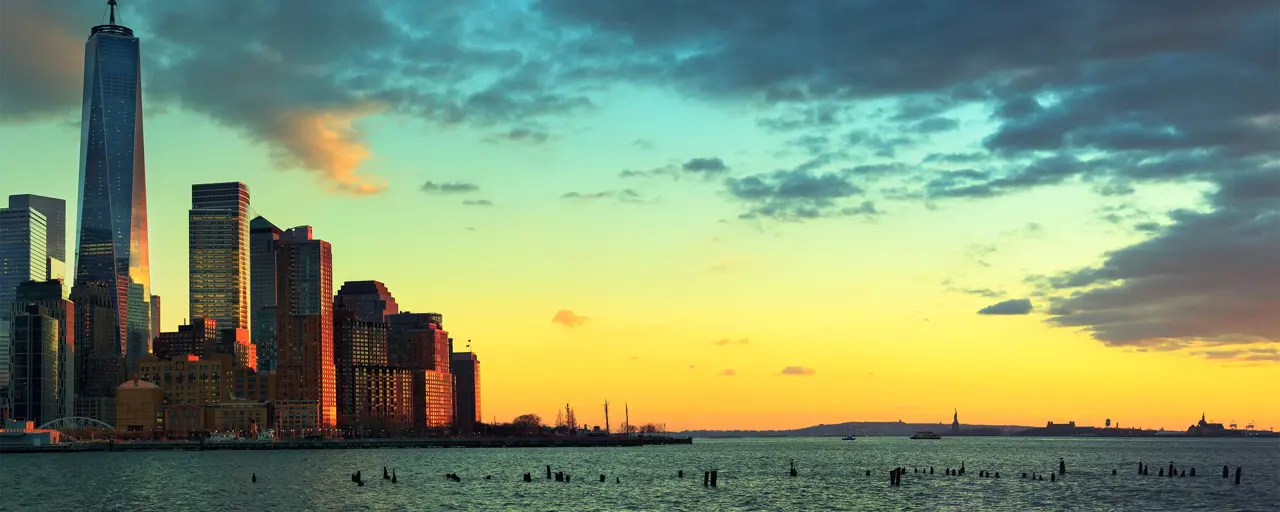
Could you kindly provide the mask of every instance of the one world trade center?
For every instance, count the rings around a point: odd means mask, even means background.
[[[79,187],[78,242],[75,281],[77,287],[102,287],[107,289],[117,329],[111,347],[118,347],[130,370],[136,369],[137,360],[151,351],[150,289],[139,40],[128,27],[116,24],[116,0],[109,0],[111,15],[109,24],[93,27],[86,45],[84,77]]]

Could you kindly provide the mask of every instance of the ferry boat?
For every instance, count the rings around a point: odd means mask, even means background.
[[[242,439],[237,435],[233,433],[215,433],[210,435],[206,439],[206,441],[211,442],[230,442],[241,441]]]
[[[273,430],[269,429],[262,431],[257,435],[255,440],[261,442],[273,442],[275,439]]]
[[[933,432],[929,431],[918,431],[910,437],[910,439],[917,440],[938,440],[943,439],[939,435]]]

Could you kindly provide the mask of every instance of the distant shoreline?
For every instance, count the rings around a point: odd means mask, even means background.
[[[562,447],[631,447],[653,445],[671,445],[692,444],[692,437],[643,436],[634,437],[542,438],[538,437],[514,438],[393,439],[323,440],[241,441],[204,442],[186,441],[158,441],[107,443],[68,443],[38,446],[28,445],[0,445],[0,454],[168,451],[268,450],[364,449],[395,448],[539,448]]]

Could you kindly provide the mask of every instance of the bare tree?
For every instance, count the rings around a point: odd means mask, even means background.
[[[532,435],[537,433],[541,430],[542,424],[541,418],[535,414],[526,414],[516,417],[512,422],[512,427],[523,435]]]

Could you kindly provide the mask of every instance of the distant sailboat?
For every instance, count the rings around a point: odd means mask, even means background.
[[[855,438],[847,429],[846,434],[842,439],[842,440],[847,441],[852,441],[856,440],[856,436]]]

